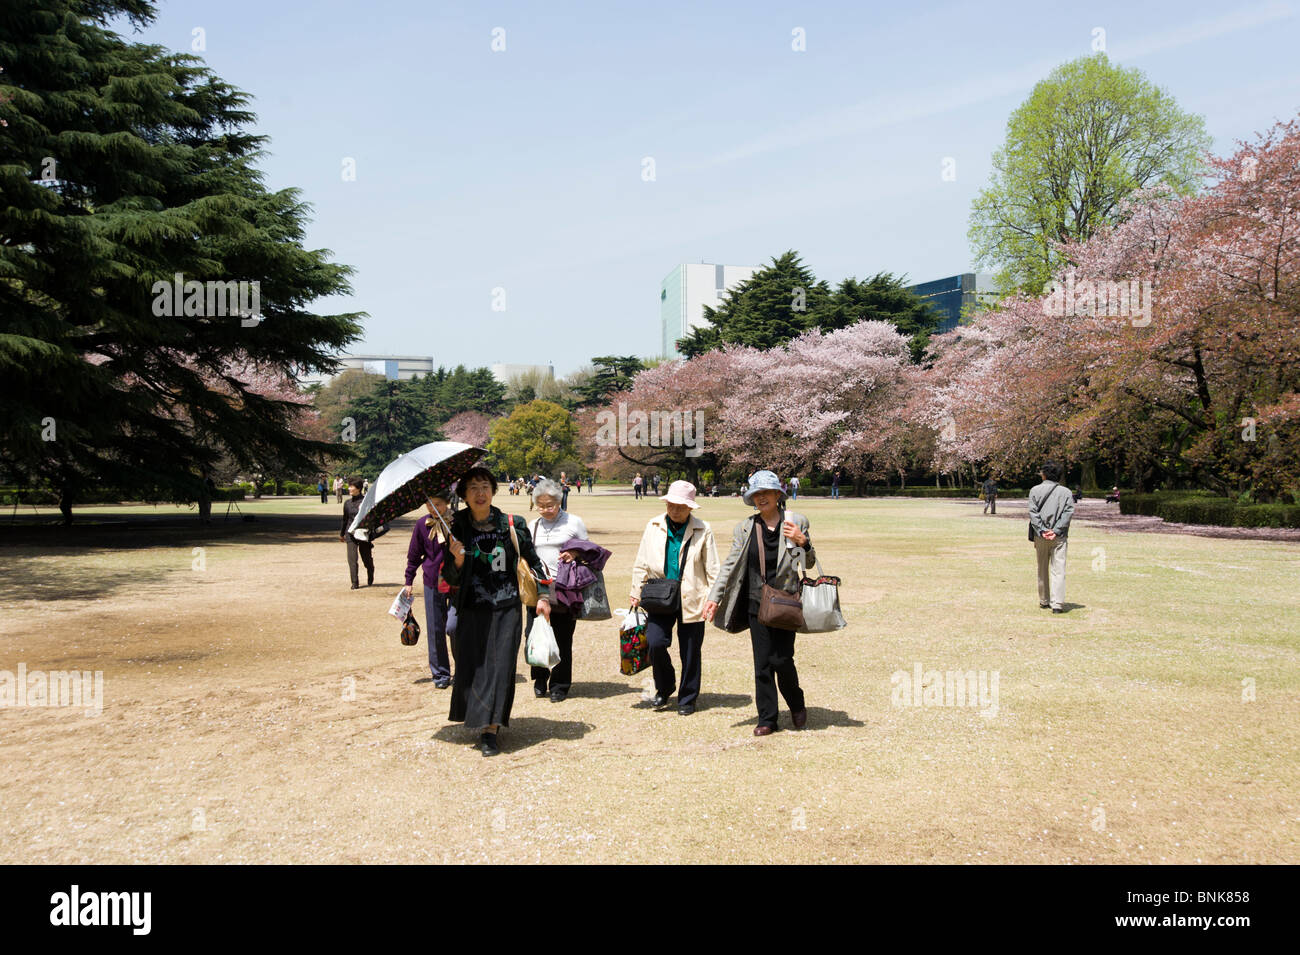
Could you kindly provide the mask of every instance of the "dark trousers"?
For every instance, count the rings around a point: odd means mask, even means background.
[[[778,717],[778,688],[793,713],[805,708],[804,694],[799,682],[794,660],[795,631],[770,628],[759,622],[756,612],[751,612],[749,619],[755,674],[755,694],[759,724],[776,728]]]
[[[554,669],[548,671],[545,667],[530,666],[530,674],[535,686],[544,691],[548,689],[569,691],[572,683],[572,651],[576,620],[573,615],[559,610],[552,604],[553,609],[551,614],[550,621],[560,651],[561,659]],[[535,608],[529,608],[525,633],[525,640],[530,633],[537,615]]]
[[[646,635],[656,691],[667,699],[677,687],[676,674],[669,650],[671,646],[674,626],[677,625],[682,672],[678,705],[694,705],[699,694],[701,682],[701,652],[705,629],[704,621],[693,623],[682,623],[680,613],[674,615],[647,614]]]
[[[349,535],[346,540],[347,544],[347,557],[351,582],[354,587],[359,586],[358,571],[358,555],[367,572],[367,585],[373,583],[374,567],[372,555],[373,543],[369,541],[358,541]]]
[[[454,616],[454,608],[449,608],[446,595],[439,593],[436,588],[427,586],[423,587],[426,616],[426,630],[429,662],[432,676],[434,680],[450,678],[452,676],[447,641],[449,613]]]

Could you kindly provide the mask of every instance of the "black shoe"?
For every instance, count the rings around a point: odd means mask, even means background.
[[[435,689],[447,689],[451,684],[451,679],[443,677],[443,678],[435,679],[434,683]]]
[[[1065,612],[1063,608],[1052,608],[1052,613],[1057,614],[1061,614]]]
[[[359,585],[357,583],[353,583],[352,585],[351,583],[351,589],[356,590],[354,589],[359,589]]]
[[[1050,604],[1048,604],[1040,603],[1039,605],[1040,609],[1048,609],[1050,608]]]
[[[488,757],[497,755],[501,752],[497,744],[497,734],[485,732],[481,735],[479,747],[484,757]]]
[[[367,576],[367,586],[372,586],[374,582],[373,574]]]
[[[661,710],[667,708],[670,694],[657,693],[651,702],[652,707],[657,710]]]
[[[684,704],[679,706],[678,710],[678,714],[682,716],[687,716],[692,715],[695,711],[695,704]]]
[[[551,702],[556,703],[563,702],[567,696],[567,691],[563,689],[552,689],[550,693],[550,698]]]
[[[545,698],[548,692],[545,684],[539,683],[534,683],[534,694],[536,698]]]

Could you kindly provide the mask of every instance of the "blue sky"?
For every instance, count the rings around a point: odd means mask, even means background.
[[[972,198],[988,180],[991,153],[1003,142],[1007,117],[1055,65],[1090,53],[1098,27],[1112,61],[1141,71],[1206,121],[1218,152],[1300,112],[1300,9],[1295,2],[901,4],[831,2],[475,3],[315,0],[161,0],[157,22],[132,38],[191,53],[195,28],[203,29],[204,59],[217,74],[252,95],[258,131],[271,137],[262,165],[270,188],[298,187],[314,209],[306,244],[356,268],[352,297],[317,301],[316,311],[367,310],[366,335],[351,351],[430,355],[441,364],[551,363],[564,375],[601,353],[655,355],[660,347],[658,283],[679,262],[762,264],[791,247],[828,282],[890,270],[919,282],[971,269],[966,223]],[[505,312],[492,310],[494,288],[505,288]],[[356,180],[343,181],[344,158],[356,159]],[[955,159],[956,180],[941,177],[945,157]],[[494,28],[504,29],[505,51],[492,51]],[[806,50],[792,50],[794,29],[803,29]],[[644,158],[653,158],[655,181],[643,180]]]

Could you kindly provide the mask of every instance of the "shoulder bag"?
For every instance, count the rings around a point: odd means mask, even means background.
[[[770,628],[794,631],[805,629],[805,622],[800,593],[787,593],[766,583],[765,553],[766,548],[761,536],[758,540],[760,578],[764,581],[758,615],[759,622]],[[755,521],[755,531],[761,527],[761,519]],[[785,517],[782,513],[782,524]]]
[[[528,607],[536,607],[539,593],[537,579],[521,555],[514,523],[515,517],[511,514],[508,518],[508,523],[511,540],[517,557],[517,565],[516,570],[518,586],[521,601]]]
[[[649,613],[657,615],[676,615],[680,607],[680,579],[672,580],[663,577],[647,580],[643,585],[639,602],[640,607]],[[686,558],[692,538],[688,536],[682,548],[679,559],[679,576],[686,563]]]

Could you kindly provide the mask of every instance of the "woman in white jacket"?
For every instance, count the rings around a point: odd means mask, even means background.
[[[674,609],[661,612],[647,612],[646,636],[650,654],[656,691],[653,704],[656,709],[663,710],[677,688],[676,674],[669,651],[676,624],[682,669],[678,713],[684,716],[694,714],[701,683],[701,651],[705,627],[703,611],[708,594],[719,571],[719,557],[713,533],[709,524],[694,516],[696,488],[687,481],[675,481],[661,498],[666,503],[666,512],[650,520],[643,534],[633,569],[630,599],[633,607],[640,605],[644,584],[650,580],[662,579],[680,582]]]

